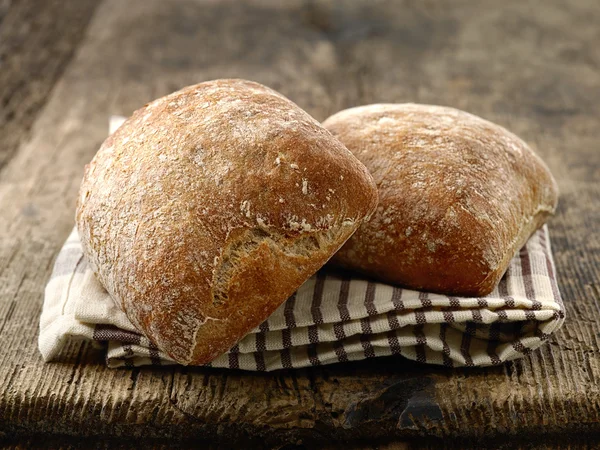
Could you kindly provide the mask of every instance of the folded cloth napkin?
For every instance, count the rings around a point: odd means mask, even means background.
[[[390,355],[401,355],[420,362],[450,366],[493,366],[522,356],[541,346],[564,322],[564,307],[557,286],[547,227],[545,226],[534,234],[514,258],[500,283],[489,296],[478,298],[464,298],[408,290],[325,268],[309,279],[263,323],[227,352],[211,362],[208,366],[261,371],[318,365]],[[97,280],[83,255],[78,235],[75,228],[58,254],[53,272],[47,286],[40,324],[39,349],[46,362],[55,359],[72,339],[86,339],[96,343],[109,343],[106,360],[109,367],[175,364],[172,360],[136,329]],[[122,118],[111,118],[111,132],[121,124]]]

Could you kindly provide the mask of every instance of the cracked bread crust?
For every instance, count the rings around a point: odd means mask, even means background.
[[[490,293],[505,272],[512,257],[555,210],[558,192],[557,185],[546,165],[521,139],[503,128],[471,114],[448,107],[413,104],[376,104],[344,110],[330,117],[323,123],[370,171],[378,187],[379,204],[371,219],[364,223],[332,260],[332,264],[358,271],[388,282],[420,290],[463,296],[482,296]]]
[[[99,280],[134,325],[162,350],[180,364],[203,364],[223,353],[265,319],[336,252],[377,205],[377,191],[369,172],[344,146],[308,114],[286,98],[263,85],[243,80],[216,80],[191,86],[152,102],[137,111],[105,142],[86,169],[80,190],[77,212],[77,224],[84,252]]]

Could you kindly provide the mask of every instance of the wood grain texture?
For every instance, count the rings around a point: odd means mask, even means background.
[[[441,449],[450,450],[482,450],[486,449],[501,450],[589,450],[600,448],[597,442],[590,442],[586,439],[572,438],[560,438],[553,440],[552,444],[536,443],[531,442],[527,439],[503,439],[490,441],[453,439],[452,441],[419,437],[408,441],[386,440],[362,440],[350,442],[319,443],[317,449],[322,450],[437,450]],[[5,450],[18,450],[36,448],[63,450],[93,449],[100,450],[128,450],[140,447],[140,439],[135,440],[124,438],[96,438],[53,435],[39,435],[25,438],[18,441],[14,439],[0,441],[1,448]],[[176,449],[193,449],[214,450],[232,447],[230,446],[195,440],[181,440],[176,443]],[[153,440],[144,439],[144,448],[151,448],[155,450],[169,450],[175,447],[172,440],[164,438]],[[275,447],[283,450],[312,448],[314,447],[296,441]]]
[[[78,50],[34,122],[30,137],[0,168],[0,432],[8,439],[35,433],[129,439],[207,439],[219,443],[272,446],[323,441],[367,439],[366,443],[423,438],[456,438],[492,442],[539,442],[576,437],[583,442],[597,438],[600,428],[600,237],[597,229],[600,222],[600,167],[598,118],[600,114],[600,10],[595,0],[566,3],[556,0],[528,3],[512,0],[506,2],[380,1],[212,1],[108,0],[100,4]],[[556,177],[561,191],[558,212],[550,227],[560,285],[567,309],[567,323],[548,345],[521,360],[496,368],[447,370],[393,358],[267,374],[193,368],[109,370],[104,367],[103,352],[85,344],[72,344],[58,363],[43,365],[35,344],[44,286],[56,255],[73,224],[76,195],[83,169],[105,137],[109,114],[128,114],[145,102],[189,84],[220,77],[246,77],[276,88],[320,120],[340,109],[373,102],[423,102],[458,107],[503,125],[523,138],[543,157]],[[0,91],[23,74],[15,70],[1,78]],[[19,78],[30,87],[34,77]]]
[[[60,0],[39,1],[31,0],[1,0],[0,5],[0,168],[4,166],[17,149],[19,143],[24,140],[40,108],[46,100],[50,91],[70,60],[76,47],[80,42],[97,3],[95,0],[64,2]]]

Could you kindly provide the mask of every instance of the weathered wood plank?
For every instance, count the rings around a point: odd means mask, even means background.
[[[41,2],[33,0],[22,0],[18,1],[4,0],[0,2],[0,168],[4,166],[17,149],[19,143],[24,140],[40,108],[46,100],[52,88],[71,58],[74,50],[79,43],[98,2],[94,0],[71,1],[51,0]]]
[[[591,441],[577,438],[569,440],[559,436],[551,444],[533,443],[524,437],[510,440],[503,439],[485,442],[468,440],[434,440],[426,438],[419,438],[408,441],[372,440],[367,440],[351,442],[341,442],[319,443],[318,448],[322,450],[471,450],[493,449],[498,450],[592,450],[598,448],[598,439]],[[33,437],[28,437],[18,442],[6,440],[3,450],[18,450],[36,448],[43,448],[49,450],[77,450],[81,448],[103,450],[127,450],[140,447],[140,439],[135,440],[124,438],[104,438],[94,439],[72,436],[41,435]],[[215,450],[232,447],[198,440],[185,440],[176,442],[176,449],[191,449]],[[144,439],[144,448],[151,448],[155,450],[169,450],[175,447],[173,441],[165,438],[148,441]],[[297,441],[277,448],[300,450],[313,447],[301,441]],[[250,448],[247,444],[244,448]]]
[[[502,439],[524,436],[531,440],[600,432],[600,349],[600,300],[599,177],[600,55],[594,42],[600,42],[599,13],[595,0],[582,1],[565,6],[558,0],[540,2],[538,10],[520,1],[497,2],[379,2],[275,1],[233,2],[140,0],[124,2],[113,0],[100,5],[83,42],[35,123],[30,138],[0,170],[0,349],[0,431],[13,435],[30,433],[187,439],[196,437],[271,445],[332,439],[410,439],[418,436]],[[247,77],[279,89],[320,120],[339,109],[363,103],[412,101],[457,106],[503,124],[530,142],[544,158],[557,177],[562,193],[559,213],[550,225],[561,286],[569,317],[563,330],[542,350],[501,368],[450,371],[393,358],[311,369],[265,374],[191,368],[108,370],[103,366],[102,353],[86,345],[73,345],[65,354],[65,362],[43,365],[36,351],[37,325],[43,289],[54,257],[73,222],[74,203],[82,170],[105,136],[108,114],[127,114],[147,101],[188,84],[219,77]]]

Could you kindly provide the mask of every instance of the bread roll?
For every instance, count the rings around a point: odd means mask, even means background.
[[[218,80],[191,86],[157,100],[136,111],[102,146],[85,171],[78,202],[77,223],[84,252],[101,283],[135,326],[168,355],[181,364],[203,364],[222,354],[268,316],[339,249],[376,205],[377,190],[366,168],[335,138],[303,110],[278,93],[259,84],[242,80]]]
[[[377,104],[349,109],[333,115],[323,123],[371,172],[379,189],[379,205],[371,220],[365,223],[332,260],[333,264],[359,271],[382,280],[415,289],[462,296],[483,296],[491,292],[507,269],[510,260],[532,234],[554,212],[557,202],[557,186],[547,167],[521,139],[501,127],[473,115],[448,107],[411,104]]]

